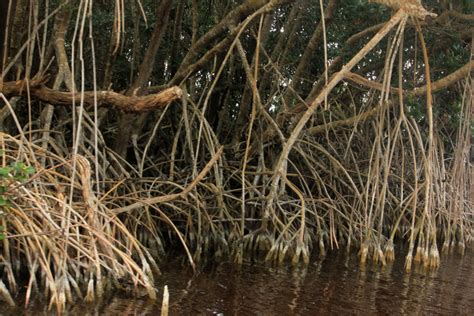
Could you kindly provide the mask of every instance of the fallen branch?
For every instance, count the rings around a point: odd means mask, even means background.
[[[126,96],[116,92],[110,91],[90,91],[74,93],[60,91],[48,88],[42,85],[40,81],[29,82],[29,89],[31,96],[48,103],[57,106],[72,106],[73,100],[78,106],[81,101],[87,107],[92,107],[97,101],[97,106],[102,107],[112,107],[127,112],[145,112],[163,108],[170,103],[181,98],[182,94],[182,90],[176,86],[169,88],[158,93],[144,96]],[[12,82],[4,82],[0,87],[0,92],[8,97],[19,96],[26,94],[26,88],[27,82],[23,80]]]

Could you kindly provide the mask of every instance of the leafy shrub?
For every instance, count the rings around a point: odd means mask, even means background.
[[[20,162],[13,163],[9,166],[4,167],[0,167],[0,218],[2,218],[7,212],[10,205],[10,199],[12,198],[9,193],[10,193],[11,189],[15,187],[24,183],[31,175],[35,173],[35,169],[31,166],[27,166],[25,163],[20,161]],[[4,231],[4,227],[0,225],[0,240],[5,239]]]

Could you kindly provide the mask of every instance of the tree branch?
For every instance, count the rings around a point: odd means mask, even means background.
[[[306,130],[306,133],[310,135],[314,135],[322,133],[329,129],[333,129],[344,126],[349,126],[368,119],[378,113],[381,108],[380,107],[376,107],[359,114],[346,119],[339,120],[324,124],[312,127]],[[474,61],[471,61],[459,69],[443,78],[431,83],[432,92],[438,91],[444,89],[449,86],[466,77],[474,67]],[[368,80],[357,74],[351,73],[347,73],[346,78],[356,83],[373,89],[382,90],[382,84]],[[403,91],[404,95],[409,96],[419,96],[425,94],[427,87],[425,86],[408,91]],[[394,94],[398,93],[399,88],[391,88],[390,92]]]
[[[462,67],[450,74],[432,83],[432,93],[443,89],[453,84],[466,77],[469,73],[474,67],[474,61],[470,61]],[[369,80],[360,75],[355,73],[349,72],[344,78],[360,85],[367,87],[371,89],[382,90],[382,84],[374,81]],[[409,91],[402,92],[407,96],[419,96],[425,94],[427,89],[426,85]],[[394,94],[399,94],[399,88],[390,87],[390,92]]]
[[[97,105],[103,107],[112,107],[127,112],[145,112],[154,110],[164,107],[170,103],[181,98],[182,94],[182,90],[176,86],[167,89],[156,94],[152,94],[140,97],[136,96],[127,96],[111,91],[89,91],[78,93],[64,92],[48,88],[42,85],[42,81],[34,81],[29,83],[31,95],[42,101],[58,106],[72,106],[73,99],[82,101],[86,107],[90,107],[94,105],[94,93],[97,97]],[[0,87],[0,93],[3,93],[6,97],[20,96],[26,93],[26,87],[27,81],[4,82]]]
[[[265,0],[247,0],[226,15],[222,20],[196,41],[191,47],[185,56],[176,72],[170,82],[173,85],[178,84],[192,72],[194,62],[199,56],[205,48],[210,46],[215,40],[224,35],[231,39],[238,33],[239,29],[237,25],[252,13],[266,6],[270,9],[272,9],[277,6],[290,2],[290,0],[273,0],[269,1]],[[228,42],[226,40],[222,40],[220,44]]]

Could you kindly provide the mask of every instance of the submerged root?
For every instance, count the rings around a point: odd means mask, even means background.
[[[56,290],[51,297],[49,305],[49,309],[53,309],[52,308],[54,305],[59,314],[59,312],[64,310],[66,305],[66,296],[64,292],[65,291],[60,291]]]
[[[214,257],[219,259],[223,257],[229,253],[229,246],[227,242],[223,236],[221,235],[223,234],[218,234],[220,235],[217,235],[214,242],[215,242],[215,247],[216,249],[214,253]]]
[[[253,232],[243,237],[243,250],[249,252],[251,256],[263,253],[270,251],[273,247],[275,243],[274,237],[269,234],[267,230],[263,230],[259,229],[259,230]]]
[[[284,243],[283,248],[282,246],[280,251],[279,252],[278,261],[281,265],[285,259],[289,249],[290,248],[288,243]]]
[[[436,243],[433,243],[433,244],[431,247],[429,255],[429,267],[431,268],[435,268],[439,267],[440,262],[440,258],[438,249]]]
[[[71,286],[74,291],[75,296],[81,300],[83,299],[83,296],[80,288],[75,279],[70,276],[68,276],[68,279]],[[103,282],[100,283],[103,285]],[[103,290],[103,287],[102,288]]]
[[[411,251],[410,250],[405,259],[405,263],[404,268],[405,266],[405,271],[409,272],[410,271],[412,266],[413,256]]]
[[[274,238],[267,233],[262,233],[264,234],[258,234],[255,241],[255,252],[258,253],[263,253],[271,249],[275,242]]]
[[[244,248],[244,246],[243,241],[236,245],[234,249],[235,249],[232,253],[233,261],[238,264],[240,265],[243,264]]]
[[[369,248],[368,247],[366,243],[362,244],[358,254],[360,259],[360,263],[363,264],[365,264],[367,259],[368,253]]]
[[[428,247],[424,247],[422,251],[422,262],[424,267],[427,268],[429,267],[430,261],[429,251]]]
[[[385,257],[388,263],[389,262],[393,262],[395,259],[394,246],[392,241],[390,240],[389,240],[385,248]]]
[[[423,248],[420,246],[419,245],[416,249],[415,255],[414,258],[414,262],[420,263],[422,260],[423,252]]]
[[[278,251],[279,253],[278,247],[279,249],[278,244],[274,244],[267,253],[266,258],[265,256],[265,261],[268,262],[275,262],[278,257]]]
[[[309,252],[308,247],[306,244],[302,243],[298,243],[298,244],[296,248],[295,254],[293,255],[292,262],[293,265],[297,265],[300,261],[300,257],[303,262],[306,266],[309,262]]]
[[[2,262],[2,263],[4,266],[4,272],[6,275],[8,280],[8,284],[11,291],[13,292],[17,292],[18,288],[16,281],[16,279],[13,272],[12,264],[9,262]]]
[[[95,299],[94,282],[93,278],[90,278],[88,283],[87,290],[85,298],[86,303],[87,302],[93,302]]]
[[[1,299],[6,302],[6,303],[12,307],[16,306],[15,305],[15,303],[8,290],[2,280],[0,278],[0,299]]]
[[[381,246],[376,246],[378,247],[374,249],[373,259],[374,263],[378,263],[380,260],[380,262],[382,265],[386,265],[386,262],[384,254],[380,247]]]
[[[463,241],[459,241],[458,244],[458,250],[461,255],[464,255],[466,247],[464,242]]]
[[[320,256],[323,257],[327,254],[326,253],[324,242],[322,238],[320,238],[319,242],[319,246]]]
[[[450,248],[450,244],[449,240],[445,240],[443,244],[441,252],[444,254],[450,253],[449,252]]]
[[[157,298],[157,292],[155,288],[152,284],[153,283],[147,283],[145,286],[145,288],[147,295],[150,300],[156,300]]]

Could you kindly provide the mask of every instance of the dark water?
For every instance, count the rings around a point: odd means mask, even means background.
[[[355,255],[336,254],[327,256],[323,261],[315,261],[306,268],[271,267],[261,264],[246,264],[239,266],[229,263],[222,263],[204,268],[196,275],[180,263],[169,263],[163,267],[164,275],[156,282],[160,291],[166,283],[170,292],[170,315],[222,314],[227,315],[314,315],[322,314],[353,315],[377,314],[382,315],[413,314],[430,315],[438,314],[449,315],[474,315],[474,277],[473,270],[474,256],[468,252],[465,256],[453,255],[442,257],[441,266],[435,271],[426,271],[414,266],[410,274],[403,271],[403,258],[398,259],[394,264],[383,267],[371,264],[360,266]],[[70,307],[68,315],[160,315],[161,301],[153,302],[116,295],[101,304],[93,306],[81,304]],[[45,313],[46,307],[36,304],[27,310],[0,308],[0,314],[23,314],[36,315]]]

